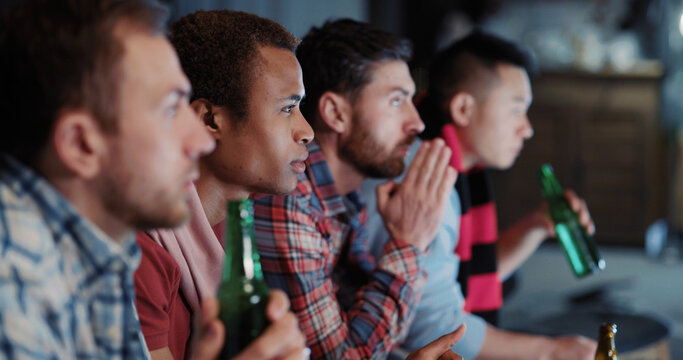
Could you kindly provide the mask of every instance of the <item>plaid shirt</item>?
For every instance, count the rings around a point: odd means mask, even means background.
[[[134,303],[133,273],[140,260],[140,253],[133,237],[122,247],[114,242],[98,228],[79,215],[63,196],[44,179],[8,156],[0,154],[0,359],[139,359],[150,358],[141,334]]]
[[[306,173],[301,175],[294,195],[257,197],[255,204],[255,223],[257,243],[266,280],[270,286],[287,292],[311,351],[312,358],[351,359],[384,358],[405,334],[425,277],[420,268],[419,263],[423,255],[418,249],[398,239],[389,240],[377,262],[369,255],[365,226],[366,212],[358,191],[354,191],[342,197],[338,192],[322,152],[315,141],[310,146]]]

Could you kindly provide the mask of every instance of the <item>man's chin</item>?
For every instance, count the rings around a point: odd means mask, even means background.
[[[295,191],[298,183],[298,177],[294,177],[285,183],[287,184],[258,184],[257,186],[253,186],[249,189],[251,193],[282,196],[291,194]]]
[[[371,178],[377,178],[388,179],[397,177],[401,175],[405,169],[405,165],[402,159],[401,160],[393,162],[383,164],[379,166],[375,166],[364,169],[363,173],[366,177]]]
[[[176,228],[185,225],[190,219],[190,210],[187,204],[185,202],[181,208],[180,206],[176,207],[174,211],[170,211],[165,214],[154,214],[157,216],[150,216],[145,218],[139,219],[135,225],[136,230],[147,230],[165,228]]]
[[[296,189],[296,183],[292,186],[290,186],[272,189],[268,192],[266,193],[269,194],[283,196],[289,195],[289,194],[293,193]]]
[[[489,166],[490,167],[499,170],[507,170],[514,166],[515,162],[516,164],[517,157],[514,157],[514,158],[501,161],[496,164]]]

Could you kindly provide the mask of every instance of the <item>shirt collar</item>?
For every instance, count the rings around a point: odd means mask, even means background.
[[[315,193],[320,202],[321,209],[325,215],[329,217],[345,213],[351,216],[358,214],[364,207],[362,199],[360,195],[359,189],[355,189],[349,193],[342,197],[336,186],[330,170],[327,164],[326,159],[317,141],[312,141],[308,146],[309,156],[306,162],[307,167],[305,175],[311,185],[310,189],[300,187],[297,189],[305,195],[306,191]]]
[[[6,183],[18,197],[28,197],[38,206],[40,211],[45,215],[45,220],[55,241],[56,245],[64,241],[70,241],[82,255],[83,265],[92,267],[92,271],[97,273],[108,272],[134,271],[138,266],[140,259],[140,251],[135,241],[133,232],[120,245],[87,219],[79,214],[66,198],[45,179],[33,170],[6,154],[0,154],[0,181]]]

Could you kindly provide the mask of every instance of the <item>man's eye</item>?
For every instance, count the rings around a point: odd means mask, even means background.
[[[398,106],[402,103],[402,99],[400,98],[395,98],[391,100],[391,105],[394,106]]]
[[[289,106],[288,106],[282,109],[282,111],[289,114],[296,106],[297,105],[291,105]]]
[[[178,106],[174,106],[169,108],[166,110],[166,115],[168,118],[172,118],[175,117],[178,111]]]

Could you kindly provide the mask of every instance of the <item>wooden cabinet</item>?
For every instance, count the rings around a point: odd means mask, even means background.
[[[653,221],[666,215],[667,170],[665,146],[658,119],[660,84],[661,76],[657,74],[628,74],[545,73],[533,82],[534,102],[529,111],[529,116],[535,131],[534,137],[528,141],[517,163],[509,170],[494,173],[499,209],[500,224],[502,229],[539,205],[541,195],[535,172],[544,161],[552,164],[561,183],[576,190],[587,202],[597,226],[596,241],[604,244],[643,245],[645,228]]]

